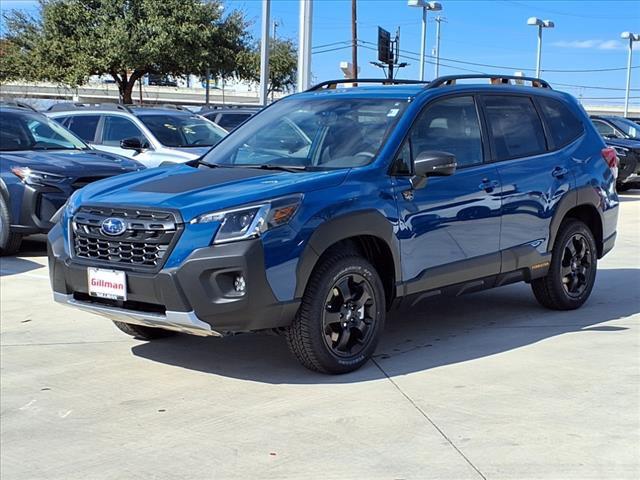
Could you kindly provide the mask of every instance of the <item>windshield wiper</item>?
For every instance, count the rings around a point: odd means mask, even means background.
[[[283,165],[273,164],[265,163],[267,164],[245,165],[235,165],[238,166],[248,168],[254,168],[266,170],[274,170],[292,172],[307,171],[307,166],[287,165]]]

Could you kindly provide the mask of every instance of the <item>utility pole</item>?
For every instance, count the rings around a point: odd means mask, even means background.
[[[439,77],[440,51],[440,34],[441,24],[444,19],[440,16],[435,17],[436,25],[436,33],[435,64],[435,78]]]
[[[312,0],[300,0],[299,27],[298,65],[297,68],[297,91],[300,92],[308,89],[310,85],[311,75],[310,66],[311,68],[311,53],[312,31]]]
[[[261,106],[266,106],[268,95],[269,71],[269,54],[270,18],[270,0],[262,0],[262,14],[261,37],[261,49],[260,72],[260,83],[259,100]]]
[[[352,10],[351,8],[352,16],[352,61],[353,69],[352,78],[357,80],[358,76],[358,60],[357,56],[358,52],[357,43],[357,0],[352,0]]]
[[[274,20],[273,25],[273,39],[274,43],[275,43],[277,36],[277,27],[280,25],[277,20]]]

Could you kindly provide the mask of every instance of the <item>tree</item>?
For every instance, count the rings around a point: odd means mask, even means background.
[[[214,74],[233,72],[237,55],[246,49],[248,38],[244,16],[236,10],[223,18],[221,0],[198,1],[194,0],[40,0],[40,18],[34,19],[14,11],[5,17],[7,32],[3,39],[10,47],[11,55],[4,60],[12,78],[54,81],[76,86],[86,82],[91,75],[111,75],[117,83],[122,103],[132,103],[132,92],[136,82],[147,73],[157,73],[176,76],[204,72],[208,66]]]
[[[269,64],[269,80],[268,93],[277,92],[283,92],[291,89],[296,85],[297,65],[297,50],[295,45],[291,39],[272,39],[270,47]],[[239,78],[247,80],[258,84],[260,80],[260,48],[259,44],[254,44],[250,50],[241,52],[238,56],[238,65],[237,69]]]

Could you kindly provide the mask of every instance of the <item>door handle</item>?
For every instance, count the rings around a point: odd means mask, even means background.
[[[553,176],[556,178],[561,178],[568,174],[568,169],[567,169],[563,167],[557,166],[553,169],[552,173],[552,177]]]
[[[478,187],[480,190],[484,190],[488,193],[492,193],[493,189],[499,187],[500,183],[496,180],[491,180],[484,178]]]

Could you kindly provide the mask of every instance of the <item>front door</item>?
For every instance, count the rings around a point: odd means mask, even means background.
[[[456,96],[434,101],[426,107],[415,122],[398,158],[394,181],[400,217],[399,235],[401,248],[403,281],[407,282],[407,294],[500,273],[499,241],[500,237],[501,187],[496,165],[484,163],[484,149],[477,105],[473,96]],[[447,177],[431,177],[424,188],[412,190],[409,181],[412,162],[423,151],[429,150],[443,151],[455,154],[458,167],[454,175]]]

